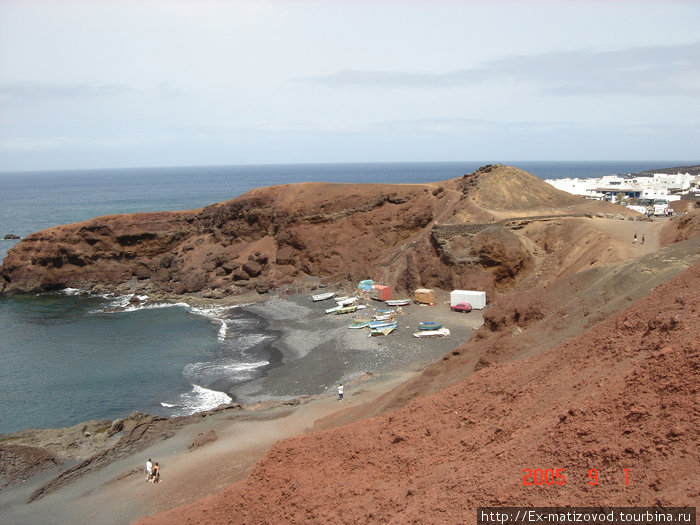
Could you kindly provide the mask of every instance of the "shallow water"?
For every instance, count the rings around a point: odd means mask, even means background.
[[[231,400],[227,393],[235,384],[260,376],[274,360],[264,344],[273,340],[273,336],[264,332],[264,321],[240,308],[195,308],[180,304],[172,306],[158,305],[134,309],[124,298],[110,299],[52,294],[43,296],[0,297],[0,353],[3,365],[0,369],[0,432],[6,433],[29,427],[68,426],[84,420],[122,417],[135,410],[168,416],[188,414],[213,407]]]

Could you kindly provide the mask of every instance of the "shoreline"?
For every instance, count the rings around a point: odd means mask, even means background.
[[[139,517],[205,496],[243,478],[274,442],[307,431],[319,420],[342,410],[373,400],[418,374],[427,366],[466,341],[482,321],[481,311],[465,315],[452,312],[442,302],[432,308],[410,304],[399,318],[399,330],[385,337],[370,337],[366,329],[348,330],[349,315],[325,315],[325,303],[312,303],[310,297],[297,294],[291,297],[271,296],[246,307],[255,313],[265,308],[267,331],[279,331],[279,336],[270,344],[282,353],[282,362],[266,371],[264,375],[233,388],[234,399],[243,403],[185,417],[165,419],[161,434],[144,446],[132,444],[133,448],[98,469],[89,471],[30,504],[24,503],[32,493],[83,457],[68,461],[0,490],[0,515],[16,518],[16,522],[51,523],[58,521],[91,521],[86,509],[109,508],[116,510],[108,519],[99,518],[102,523],[128,524]],[[436,320],[441,317],[453,332],[450,337],[435,339],[413,338],[419,320]],[[157,487],[142,483],[142,464],[148,456],[161,463],[164,483]],[[125,431],[109,437],[102,431],[105,446],[113,446]],[[133,502],[134,514],[119,514],[120,503]],[[345,401],[338,402],[335,388],[340,381],[345,385]],[[214,440],[205,445],[188,447],[208,435],[215,435]]]

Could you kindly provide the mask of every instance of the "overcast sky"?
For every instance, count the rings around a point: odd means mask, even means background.
[[[112,1],[0,0],[0,171],[50,169],[314,162],[486,160],[694,160],[700,158],[700,2],[689,0],[530,1],[388,0],[289,1],[127,0]]]

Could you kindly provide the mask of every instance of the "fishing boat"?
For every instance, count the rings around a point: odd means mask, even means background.
[[[443,337],[450,335],[450,330],[447,328],[442,328],[435,330],[422,330],[413,334],[417,338]]]
[[[369,326],[370,320],[368,319],[360,319],[356,318],[352,320],[352,321],[348,326],[348,328],[353,329],[359,329],[364,328]]]
[[[336,309],[334,313],[337,315],[341,314],[345,314],[354,312],[358,309],[358,305],[352,305],[348,306],[343,306]]]
[[[393,320],[394,315],[392,314],[382,314],[378,315],[375,315],[374,318],[375,321],[388,321]]]
[[[326,309],[325,308],[325,313],[328,314],[334,313],[343,307],[339,305],[338,306]]]
[[[354,296],[356,297],[346,297],[336,298],[336,302],[341,306],[348,306],[355,303],[358,299],[358,297]]]
[[[372,329],[379,328],[385,328],[389,326],[395,325],[399,324],[395,321],[370,321],[368,326]]]
[[[377,328],[372,328],[370,334],[371,336],[388,335],[396,329],[399,324],[395,322],[386,326]]]
[[[388,300],[384,302],[389,306],[403,306],[408,305],[412,302],[411,301],[410,299],[397,299],[393,300]]]
[[[394,309],[393,309],[380,308],[376,309],[376,312],[380,314],[392,314],[396,313],[396,310]]]
[[[312,295],[312,299],[314,302],[326,300],[331,298],[335,296],[335,292],[327,292],[325,293],[324,293]]]
[[[420,322],[419,325],[419,330],[437,330],[443,328],[443,323],[435,321],[435,322],[429,321],[431,322]]]

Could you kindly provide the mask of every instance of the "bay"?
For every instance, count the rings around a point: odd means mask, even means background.
[[[210,408],[231,399],[228,394],[233,385],[258,377],[282,358],[270,347],[275,336],[265,331],[265,321],[239,308],[202,309],[183,304],[135,306],[125,298],[87,297],[69,290],[62,294],[0,297],[0,432],[11,432],[29,427],[45,428],[74,425],[84,420],[123,417],[136,410],[168,416],[182,415]],[[25,236],[42,228],[80,221],[107,214],[192,209],[233,198],[255,187],[310,181],[366,183],[422,183],[460,177],[490,162],[459,162],[322,164],[164,168],[0,173],[0,238],[9,233]],[[689,164],[682,161],[550,162],[504,162],[543,178],[591,177]],[[0,259],[18,241],[0,239]]]

